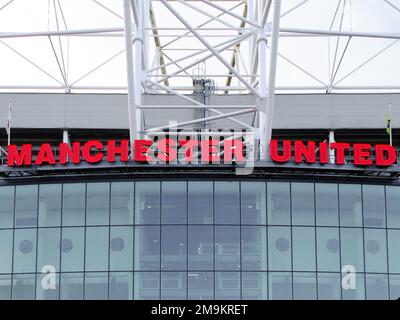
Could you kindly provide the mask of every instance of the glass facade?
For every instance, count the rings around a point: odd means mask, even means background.
[[[397,247],[400,242],[400,187],[392,186],[361,184],[265,181],[151,181],[147,180],[4,186],[0,187],[0,299],[398,299],[400,295],[400,252]],[[349,267],[354,273],[348,274]]]

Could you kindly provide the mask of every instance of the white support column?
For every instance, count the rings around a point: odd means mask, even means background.
[[[329,163],[334,164],[335,162],[335,150],[333,150],[330,148],[328,148],[329,159]],[[334,131],[330,131],[329,134],[329,146],[333,143],[335,142]]]
[[[68,130],[64,130],[63,133],[63,143],[69,144],[69,135]]]
[[[132,150],[134,141],[138,136],[138,132],[140,129],[137,125],[137,117],[135,95],[135,82],[134,71],[133,56],[132,33],[131,8],[130,0],[124,0],[124,20],[125,34],[126,60],[127,73],[128,87],[128,106],[129,128],[130,141]]]
[[[259,147],[260,159],[266,160],[268,157],[267,151],[268,147],[267,120],[267,81],[266,48],[267,40],[265,36],[265,25],[259,32],[259,36],[257,44],[258,46],[258,56],[259,64],[258,62],[259,72],[259,92],[260,98],[258,99],[259,119],[259,136],[260,142]]]
[[[135,46],[134,55],[134,72],[136,79],[134,88],[135,100],[136,123],[137,131],[140,132],[141,128],[142,113],[139,107],[142,103],[142,88],[141,84],[144,79],[143,62],[143,54],[144,42],[143,31],[144,33],[143,24],[143,17],[142,13],[144,8],[143,1],[131,0],[136,1],[136,5],[138,12],[138,18],[137,25],[135,29],[134,46]]]
[[[266,108],[266,136],[265,138],[266,148],[267,146],[265,155],[269,156],[269,146],[272,135],[273,113],[274,109],[275,95],[276,70],[278,53],[279,31],[280,22],[281,0],[274,0],[274,12],[272,24],[271,47],[270,58],[269,71],[268,88]]]

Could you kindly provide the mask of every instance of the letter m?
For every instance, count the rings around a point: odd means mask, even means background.
[[[32,161],[32,145],[30,144],[26,144],[22,145],[21,150],[19,151],[17,146],[15,145],[9,145],[7,149],[8,153],[8,158],[7,163],[9,167],[26,165],[27,166],[31,165]]]

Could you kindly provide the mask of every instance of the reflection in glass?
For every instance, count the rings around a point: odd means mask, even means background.
[[[265,182],[241,182],[241,224],[250,224],[255,225],[266,224],[266,187]]]
[[[242,300],[268,300],[268,278],[266,272],[242,272]]]
[[[111,185],[111,224],[115,225],[118,224],[133,224],[134,202],[134,182],[112,182]]]
[[[400,273],[400,252],[399,248],[400,240],[400,230],[387,230],[388,236],[388,248],[389,272],[392,273]]]
[[[16,194],[15,217],[15,227],[24,227],[37,226],[38,197],[38,185],[27,185],[23,186],[16,186]]]
[[[364,255],[363,251],[364,247],[363,242],[363,233],[362,229],[354,228],[341,228],[340,232],[341,238],[341,260],[342,266],[348,265],[352,265],[359,272],[364,270]]]
[[[27,273],[36,271],[36,245],[37,229],[16,229],[14,235],[14,256],[13,273]]]
[[[387,272],[387,259],[386,236],[386,230],[378,229],[364,229],[365,253],[365,266],[366,272]]]
[[[133,296],[133,272],[111,272],[109,278],[109,300],[131,300]]]
[[[134,272],[134,300],[160,300],[160,272]]]
[[[11,298],[11,275],[0,275],[0,300],[10,300]]]
[[[1,202],[0,211],[0,228],[9,228],[13,227],[14,205],[14,187],[0,187],[0,204]]]
[[[189,226],[188,233],[188,251],[189,257],[188,266],[189,270],[212,270],[214,267],[214,251],[213,230],[213,226]]]
[[[40,272],[44,266],[49,265],[54,266],[57,272],[59,271],[60,255],[60,228],[38,228],[38,242],[37,267],[37,271]]]
[[[368,274],[367,272],[366,277],[366,299],[369,300],[388,300],[389,298],[388,285],[388,275],[386,274]]]
[[[315,225],[314,199],[314,183],[291,183],[292,205],[292,225]]]
[[[361,193],[361,185],[349,184],[339,184],[339,196],[340,222],[341,226],[362,226],[362,216]]]
[[[267,197],[268,219],[268,223],[271,225],[290,225],[290,183],[284,182],[267,182]]]
[[[135,182],[135,224],[160,224],[160,182]]]
[[[274,300],[288,300],[292,299],[292,272],[269,272],[269,299]]]
[[[135,257],[134,261],[135,265],[135,270],[160,270],[160,227],[152,226],[142,226],[140,227],[135,227],[135,232],[134,251]]]
[[[49,185],[39,185],[39,226],[59,226],[61,223],[61,200],[62,186],[59,184],[53,184]]]
[[[189,181],[188,184],[188,214],[189,224],[213,224],[213,182],[205,181]]]
[[[86,230],[86,246],[85,250],[86,254],[85,259],[85,271],[106,271],[108,268],[108,257],[109,229],[105,227],[87,227]]]
[[[323,273],[319,272],[317,276],[318,276],[318,300],[341,300],[341,280],[340,273]]]
[[[293,269],[297,271],[312,271],[316,270],[315,245],[315,227],[292,227],[293,247]]]
[[[63,206],[62,220],[63,226],[83,226],[85,223],[85,208],[86,198],[85,194],[86,190],[86,184],[82,183],[76,183],[72,184],[63,184],[63,195],[62,208]]]
[[[386,200],[387,222],[387,226],[390,228],[400,228],[400,188],[397,186],[386,186]]]
[[[187,226],[161,226],[161,269],[166,270],[187,270]]]
[[[242,270],[248,270],[252,271],[263,270],[267,271],[267,246],[266,231],[266,227],[256,226],[243,226],[241,230],[242,258]]]
[[[35,274],[14,274],[13,276],[12,299],[15,300],[31,300],[35,299]]]
[[[210,272],[188,272],[188,300],[210,300],[214,299],[214,273]]]
[[[214,199],[215,205],[215,224],[239,224],[240,220],[240,205],[239,182],[215,182],[215,195]]]
[[[82,300],[83,298],[83,286],[84,278],[83,273],[63,273],[60,275],[61,279],[60,294],[60,299],[63,300]]]
[[[162,201],[161,214],[162,224],[186,224],[187,218],[187,197],[186,182],[162,182]]]
[[[108,272],[86,272],[85,275],[85,281],[84,300],[104,300],[108,299]]]
[[[87,183],[87,202],[86,225],[109,225],[109,214],[110,206],[109,208],[110,188],[110,183]]]
[[[350,287],[343,287],[342,285],[342,299],[345,300],[365,300],[365,281],[364,274],[357,273],[355,279],[355,288]],[[345,275],[346,274],[342,273],[342,280]]]
[[[313,300],[317,299],[316,286],[316,273],[300,272],[293,272],[293,299],[298,300]]]
[[[390,299],[392,300],[396,300],[400,299],[400,275],[397,275],[389,274],[390,295]]]
[[[228,226],[215,226],[215,270],[239,270],[240,266],[240,227]]]
[[[45,276],[46,278],[46,274],[43,274],[39,273],[38,275],[37,273],[36,286],[36,300],[58,300],[59,298],[59,274],[55,274],[55,287],[43,288],[42,281],[44,280],[46,284],[49,284],[49,281],[46,281]]]
[[[215,272],[215,300],[239,300],[241,297],[241,289],[240,272]]]
[[[0,230],[0,257],[1,255],[0,262],[0,273],[11,273],[12,265],[12,253],[13,245],[12,247],[13,239],[13,231],[11,230]]]
[[[385,201],[384,186],[374,185],[362,185],[363,195],[363,205],[364,227],[386,227],[385,210]]]
[[[292,270],[291,247],[291,231],[290,227],[268,227],[268,253],[269,269],[278,271],[283,270]]]
[[[61,268],[62,272],[80,271],[84,270],[84,232],[84,228],[78,227],[71,227],[62,229],[61,252]]]
[[[133,270],[133,226],[124,226],[122,227],[110,227],[110,271],[124,271]]]
[[[187,272],[161,272],[161,300],[183,300],[187,299]]]
[[[317,255],[318,271],[334,271],[339,272],[341,271],[340,264],[340,251],[339,232],[339,228],[332,228],[318,227],[317,230]]]
[[[320,183],[316,183],[315,186],[316,217],[316,224],[322,226],[338,226],[338,190],[337,184]]]

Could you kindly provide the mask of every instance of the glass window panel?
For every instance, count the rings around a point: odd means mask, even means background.
[[[389,274],[390,293],[390,299],[392,300],[396,300],[400,299],[400,275],[395,275]]]
[[[345,300],[365,300],[365,281],[364,274],[357,273],[355,276],[355,286],[354,288],[348,287],[343,287],[342,285],[342,299]],[[342,274],[342,280],[343,278],[343,274]]]
[[[339,200],[340,218],[340,222],[341,226],[362,226],[362,216],[361,193],[361,185],[351,184],[339,184]]]
[[[59,274],[53,274],[54,276],[54,280],[50,280],[49,279],[44,277],[49,277],[49,274],[37,274],[36,285],[36,300],[58,300],[59,298]],[[50,286],[50,281],[55,281],[55,286]],[[45,288],[43,284],[47,285]]]
[[[7,300],[11,299],[11,275],[0,275],[0,300]]]
[[[293,227],[292,231],[293,241],[293,269],[297,271],[312,271],[316,270],[315,245],[315,227]]]
[[[241,289],[240,272],[215,272],[215,300],[237,300],[241,299]]]
[[[21,273],[36,272],[36,239],[37,229],[16,229],[14,236],[14,260],[13,273]]]
[[[62,186],[59,184],[53,184],[49,185],[39,185],[39,226],[61,226],[61,206]]]
[[[266,227],[256,226],[243,226],[241,230],[242,258],[242,270],[261,271],[267,271],[267,248]]]
[[[38,205],[37,207],[38,199],[38,185],[27,185],[23,186],[16,186],[16,192],[15,225],[17,227],[24,227],[37,226],[37,213]]]
[[[268,253],[269,269],[272,270],[283,270],[283,271],[292,269],[291,248],[291,231],[290,227],[268,227]]]
[[[188,272],[188,300],[210,300],[214,299],[214,272]]]
[[[133,270],[133,226],[127,226],[125,227],[110,227],[110,271],[126,271]]]
[[[242,300],[268,300],[268,277],[266,272],[242,272]]]
[[[85,197],[86,189],[86,184],[82,183],[77,184],[63,184],[63,199],[62,203],[63,209],[62,220],[63,226],[84,226],[85,222],[85,217],[86,195]]]
[[[268,223],[271,225],[290,225],[291,221],[290,220],[290,183],[284,182],[267,182],[267,197],[268,219]]]
[[[12,263],[13,235],[13,231],[11,230],[0,230],[0,257],[1,255],[0,262],[0,273],[11,273],[12,269]]]
[[[106,227],[87,227],[86,230],[86,246],[85,253],[86,251],[85,263],[85,271],[104,271],[108,269],[108,259],[109,229]]]
[[[266,224],[266,186],[265,182],[241,182],[241,224],[250,224],[255,225]]]
[[[49,265],[53,266],[56,270],[56,272],[59,272],[60,256],[60,228],[38,228],[38,241],[37,268],[37,272],[41,272],[43,267]]]
[[[213,224],[213,182],[203,181],[194,181],[192,182],[188,182],[188,214],[189,224]]]
[[[215,195],[214,199],[215,203],[215,224],[239,224],[240,220],[240,215],[239,182],[215,182]]]
[[[109,300],[131,300],[133,296],[133,272],[111,272],[109,278]]]
[[[291,183],[292,207],[292,225],[315,225],[314,195],[314,183]]]
[[[35,274],[15,274],[13,277],[12,300],[34,300],[35,298]]]
[[[60,275],[61,279],[60,294],[60,299],[65,300],[82,300],[83,298],[83,286],[84,278],[83,273],[63,273]]]
[[[385,208],[385,201],[384,186],[374,185],[363,185],[362,189],[363,191],[363,203],[364,225],[366,227],[386,227]]]
[[[84,228],[80,227],[74,227],[70,228],[62,228],[61,253],[61,268],[62,272],[83,271],[84,269]]]
[[[162,182],[162,199],[161,216],[163,224],[187,224],[187,182]]]
[[[111,224],[117,225],[118,224],[133,224],[134,202],[134,182],[112,182],[111,185]]]
[[[272,300],[292,300],[292,272],[269,272],[269,298]]]
[[[316,221],[317,225],[328,226],[338,226],[339,224],[338,220],[339,216],[338,211],[338,189],[337,184],[320,183],[316,183],[315,186],[316,217]]]
[[[85,279],[84,300],[104,300],[108,299],[108,272],[90,272],[85,274]]]
[[[387,222],[387,226],[390,228],[400,228],[400,187],[396,186],[386,186],[386,198]]]
[[[318,278],[318,300],[341,300],[341,280],[340,273],[323,273],[320,272],[317,274]]]
[[[300,272],[293,272],[293,299],[298,300],[317,300],[316,285],[316,273]]]
[[[189,270],[212,270],[214,267],[214,250],[213,227],[211,226],[189,226],[188,233],[188,251],[189,257],[188,266]]]
[[[240,231],[239,227],[229,226],[215,226],[215,266],[216,270],[238,270],[240,267]]]
[[[161,272],[161,300],[187,300],[187,272]]]
[[[160,272],[134,272],[134,300],[160,300]]]
[[[364,229],[365,253],[365,266],[366,272],[387,272],[387,258],[386,235],[386,230],[378,229]]]
[[[135,182],[135,224],[160,224],[160,182]]]
[[[0,187],[0,204],[1,202],[0,211],[0,228],[8,228],[13,227],[14,205],[14,187]]]
[[[400,240],[400,230],[387,230],[388,234],[388,247],[389,269],[389,273],[400,273],[400,252],[399,248]]]
[[[152,226],[143,226],[141,227],[135,227],[135,237],[134,246],[135,244],[134,252],[135,256],[134,260],[135,264],[135,270],[160,270],[160,227]]]
[[[110,206],[109,208],[110,188],[110,183],[87,183],[87,208],[86,225],[109,225],[109,214]]]
[[[187,270],[187,226],[161,226],[161,269],[166,270]]]
[[[363,236],[362,229],[354,228],[341,228],[340,232],[341,238],[341,259],[342,267],[347,265],[351,265],[355,268],[358,273],[364,271]]]
[[[339,232],[339,228],[330,228],[318,227],[317,230],[317,257],[318,271],[334,271],[339,272],[341,271],[340,264],[340,251]]]
[[[366,299],[369,300],[388,300],[389,298],[388,285],[388,275],[386,274],[368,274],[367,272],[366,277]]]

